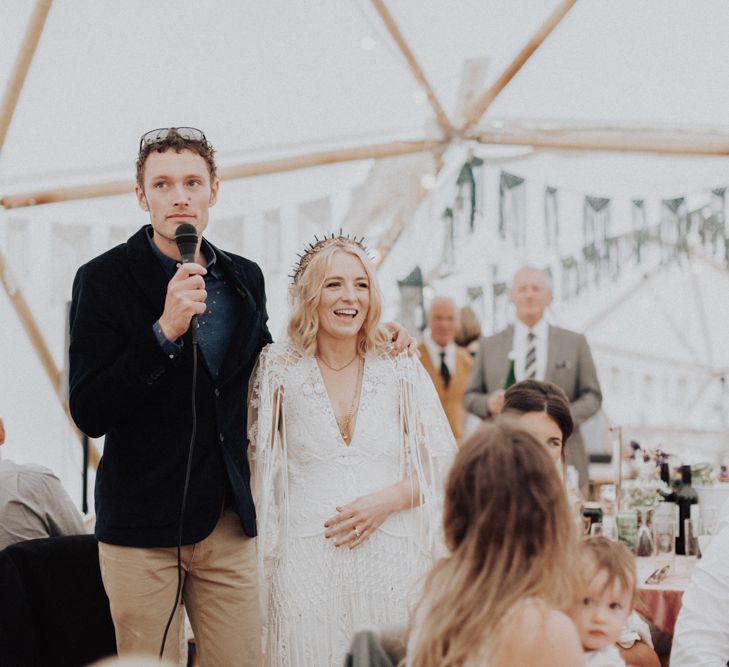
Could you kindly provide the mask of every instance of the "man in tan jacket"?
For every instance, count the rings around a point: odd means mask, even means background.
[[[468,352],[455,344],[454,340],[459,327],[459,311],[452,299],[445,297],[437,297],[432,301],[428,314],[429,330],[425,332],[424,340],[420,345],[421,360],[432,379],[456,440],[460,440],[463,434],[465,421],[467,414],[463,404],[463,398],[472,365],[472,359]]]

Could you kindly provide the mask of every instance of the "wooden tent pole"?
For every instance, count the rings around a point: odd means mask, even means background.
[[[37,0],[28,26],[12,71],[10,75],[0,107],[0,151],[1,151],[18,102],[19,97],[36,50],[53,0]]]
[[[0,250],[0,280],[9,299],[39,359],[55,393],[61,404],[73,430],[80,438],[82,434],[76,426],[70,414],[70,410],[61,387],[61,374],[55,363],[36,322],[19,288],[11,277],[4,254]],[[100,457],[99,452],[92,443],[89,448],[89,463],[96,470]]]
[[[221,180],[230,180],[270,174],[331,164],[369,159],[377,159],[424,152],[440,150],[445,146],[445,141],[400,141],[388,143],[317,152],[252,163],[218,168],[218,175]],[[7,209],[18,208],[36,205],[127,194],[134,190],[134,183],[127,181],[112,181],[105,183],[4,196],[0,200],[0,204]]]
[[[483,144],[529,146],[540,149],[599,152],[630,152],[661,155],[710,156],[729,156],[729,131],[724,130],[663,129],[632,127],[608,127],[562,126],[545,128],[504,125],[498,128],[481,128],[469,137]]]
[[[383,0],[371,0],[385,26],[406,60],[412,73],[425,93],[431,107],[435,113],[437,122],[446,137],[454,135],[454,129],[435,93],[409,47],[394,19],[387,8]]]
[[[465,123],[462,131],[466,131],[481,119],[488,108],[534,53],[559,24],[578,0],[563,0],[560,4],[518,54],[512,62],[499,77],[481,96],[474,104],[467,114]]]
[[[439,150],[445,146],[445,140],[420,140],[418,141],[400,141],[312,153],[259,162],[220,168],[218,172],[222,180],[229,180],[282,172],[331,164],[369,159],[378,159]]]

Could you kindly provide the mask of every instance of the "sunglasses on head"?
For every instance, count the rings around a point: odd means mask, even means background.
[[[173,131],[178,136],[185,140],[203,143],[207,141],[203,132],[198,129],[190,127],[171,127],[169,128],[160,128],[148,131],[141,136],[139,151],[141,152],[144,147],[153,145],[165,141]]]

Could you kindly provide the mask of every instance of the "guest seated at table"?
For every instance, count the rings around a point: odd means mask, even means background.
[[[517,414],[521,425],[530,430],[545,449],[561,475],[565,464],[564,444],[573,432],[574,426],[567,396],[561,388],[549,382],[530,379],[514,384],[505,392],[503,412]],[[619,650],[627,664],[637,667],[658,667],[659,660],[652,646],[649,625],[634,611],[624,626],[619,641]]]
[[[688,587],[682,596],[682,607],[675,626],[670,665],[674,667],[723,667],[729,663],[729,501],[726,501],[721,510],[717,529],[708,547],[697,564]]]
[[[616,644],[637,599],[636,568],[634,557],[622,543],[612,541],[604,537],[590,537],[580,543],[581,598],[572,609],[570,614],[578,630],[584,651],[586,667],[624,667],[625,663],[620,656]]]
[[[443,526],[449,555],[437,563],[429,574],[411,626],[406,663],[409,667],[441,667],[469,665],[539,665],[543,667],[579,667],[583,659],[580,642],[573,624],[564,612],[575,600],[576,537],[563,485],[543,446],[511,418],[485,424],[462,444],[447,481]]]
[[[17,464],[10,460],[0,458],[0,549],[23,540],[64,535],[72,535],[85,533],[82,517],[58,479],[51,470],[41,466],[32,464]],[[0,446],[5,442],[4,420],[0,419]]]
[[[503,412],[519,414],[521,425],[530,430],[540,443],[545,447],[550,458],[558,467],[561,474],[565,459],[564,445],[574,430],[574,426],[568,398],[562,389],[551,382],[528,379],[513,385],[505,392]]]

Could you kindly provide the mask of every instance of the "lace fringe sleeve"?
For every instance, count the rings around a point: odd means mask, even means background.
[[[253,495],[256,509],[258,533],[257,542],[258,571],[260,591],[262,625],[265,633],[267,625],[269,572],[285,548],[288,518],[288,487],[286,424],[284,405],[285,377],[287,367],[297,361],[297,354],[289,345],[276,343],[268,346],[262,351],[253,374],[248,403],[249,446]]]
[[[446,480],[457,449],[454,437],[432,381],[420,362],[403,353],[395,360],[401,389],[400,394],[401,433],[403,440],[402,474],[403,478],[415,472],[418,480],[424,515],[424,541],[434,558],[441,555],[444,549],[441,524]]]

